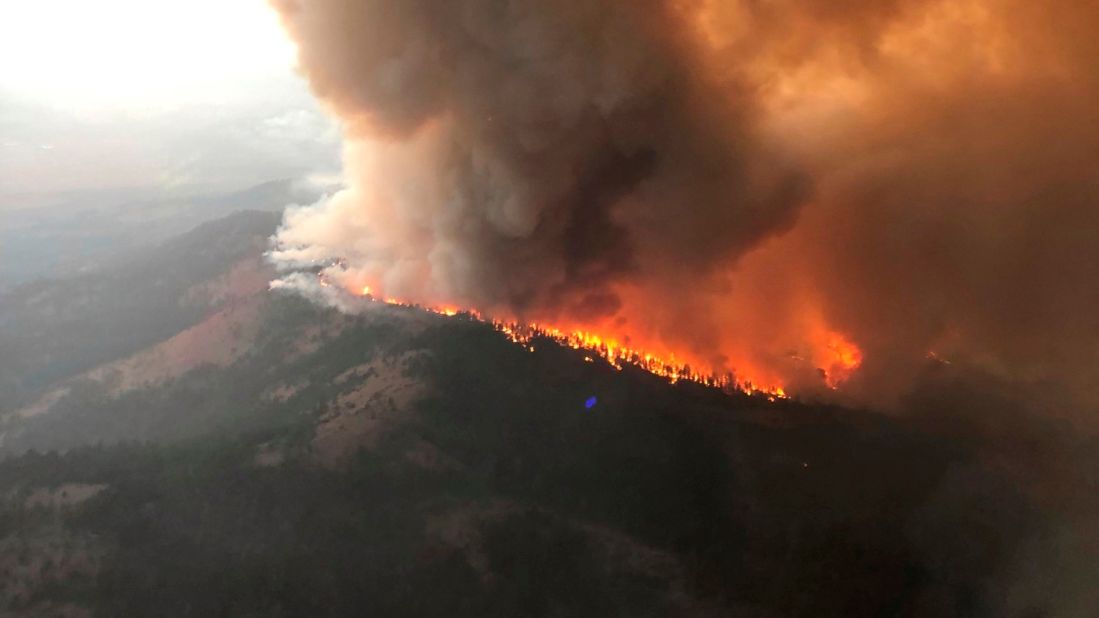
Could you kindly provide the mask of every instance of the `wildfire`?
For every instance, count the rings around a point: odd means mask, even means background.
[[[826,361],[821,364],[825,372],[825,382],[830,388],[835,389],[850,376],[852,372],[862,364],[862,355],[861,350],[838,333],[830,333],[828,339],[826,347],[828,357]]]
[[[396,306],[413,307],[447,317],[452,317],[461,313],[477,320],[488,323],[510,340],[531,352],[536,351],[533,342],[537,339],[548,339],[572,349],[586,352],[584,362],[594,362],[596,358],[600,358],[619,371],[628,366],[636,367],[674,383],[688,381],[715,388],[740,391],[747,394],[767,397],[771,401],[789,398],[782,385],[764,386],[756,384],[749,380],[739,380],[732,374],[717,375],[692,368],[689,364],[678,362],[673,354],[664,357],[630,347],[613,338],[582,330],[564,331],[558,328],[534,323],[526,324],[486,318],[475,310],[461,310],[452,306],[426,306],[402,301],[391,297],[379,298],[370,294],[370,286],[363,286],[361,295],[372,301]]]

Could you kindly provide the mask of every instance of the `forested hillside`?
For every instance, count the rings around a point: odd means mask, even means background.
[[[83,312],[49,295],[36,306],[55,306],[50,328],[11,330],[14,320],[48,319],[7,305],[5,330],[44,352],[21,359],[13,375],[22,380],[49,365],[50,350],[87,350],[35,393],[56,393],[31,413],[7,419],[0,466],[0,616],[1086,616],[1094,605],[1095,528],[1080,524],[1095,512],[1096,444],[1086,438],[1055,442],[1074,463],[1050,463],[1051,434],[1004,431],[994,440],[977,431],[944,433],[939,424],[817,404],[732,394],[583,359],[585,354],[539,339],[529,351],[480,321],[382,305],[351,316],[255,285],[238,264],[258,257],[271,219],[243,214],[197,231],[114,273],[80,283]],[[101,350],[95,340],[63,334],[128,332],[127,349]],[[1008,451],[1022,444],[1029,450],[1025,465],[1006,465]],[[1030,490],[1053,474],[1072,491]],[[197,308],[178,302],[197,290],[208,300]]]

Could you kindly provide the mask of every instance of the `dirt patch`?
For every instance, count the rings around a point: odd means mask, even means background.
[[[66,483],[53,488],[44,487],[35,489],[26,499],[24,503],[26,508],[36,508],[45,507],[50,508],[69,507],[81,504],[97,495],[109,486],[105,484]]]
[[[259,329],[261,307],[266,303],[267,285],[274,272],[260,257],[241,260],[227,273],[189,289],[180,300],[184,303],[218,308],[202,321],[164,341],[129,357],[99,366],[68,380],[46,393],[35,402],[11,413],[7,418],[30,417],[47,412],[71,390],[69,384],[77,381],[88,380],[105,384],[112,395],[144,386],[155,385],[178,377],[188,371],[204,364],[224,366],[232,363],[249,350]]]
[[[674,606],[690,606],[695,603],[687,589],[688,576],[685,569],[678,557],[671,553],[645,544],[630,536],[619,531],[596,524],[577,524],[602,555],[602,561],[609,570],[643,576],[667,583],[669,598]]]
[[[159,384],[177,378],[188,371],[203,365],[228,366],[249,350],[260,327],[260,313],[266,298],[255,296],[228,304],[198,324],[148,349],[127,358],[97,367],[69,381],[89,380],[103,384],[112,396],[137,388]],[[14,412],[14,416],[26,418],[44,413],[71,391],[68,385],[51,390],[32,404]]]
[[[258,467],[273,467],[281,465],[285,461],[287,456],[285,448],[279,444],[271,443],[261,444],[257,449],[255,457],[253,459],[253,464]]]
[[[425,440],[419,439],[404,454],[405,460],[423,469],[437,472],[451,470],[457,470],[463,467],[461,463]]]
[[[339,336],[348,323],[348,319],[341,315],[332,319],[326,320],[320,324],[309,325],[302,329],[300,333],[289,345],[285,354],[282,359],[282,363],[290,363],[317,352],[328,342]]]
[[[411,404],[424,393],[422,382],[407,376],[408,364],[422,353],[409,352],[354,367],[337,377],[335,383],[350,386],[349,390],[337,397],[322,416],[316,428],[312,446],[317,458],[324,464],[332,466],[339,465],[360,448],[367,448],[373,445],[386,428],[407,415]]]
[[[262,294],[268,289],[269,282],[275,277],[275,271],[261,255],[239,261],[225,274],[192,287],[183,294],[184,303],[208,306],[218,306]]]
[[[71,616],[88,615],[79,613],[80,607],[59,605],[38,605],[31,607],[26,606],[40,590],[75,579],[92,580],[99,571],[105,552],[97,540],[86,536],[78,536],[55,529],[42,529],[32,534],[13,535],[0,539],[0,610],[9,610],[13,616],[45,616],[54,615]]]
[[[310,384],[306,381],[290,384],[280,384],[275,387],[265,391],[261,397],[263,401],[275,403],[284,403]]]
[[[106,384],[114,394],[141,387],[157,384],[176,378],[190,370],[203,365],[227,366],[244,354],[250,347],[258,330],[260,311],[265,299],[259,295],[229,304],[200,323],[145,351],[126,359],[93,370],[82,377]]]
[[[64,397],[70,393],[71,389],[68,387],[61,387],[48,392],[32,404],[11,413],[11,416],[27,418],[39,415],[49,411],[50,408]]]
[[[493,579],[489,559],[485,550],[481,530],[483,524],[501,520],[508,515],[518,512],[518,506],[507,500],[495,500],[488,503],[472,503],[459,506],[427,520],[426,533],[437,540],[449,550],[462,552],[468,564],[478,575],[481,580],[487,583]]]
[[[631,578],[639,577],[659,583],[664,590],[665,600],[673,615],[706,617],[724,615],[692,595],[688,584],[689,580],[686,568],[674,553],[647,545],[626,534],[602,525],[569,519],[561,520],[586,537],[595,559],[607,572],[627,575]],[[496,575],[492,572],[490,561],[485,549],[482,531],[486,525],[500,522],[525,510],[522,505],[506,500],[496,500],[486,503],[469,503],[452,506],[427,520],[426,533],[437,540],[440,546],[433,551],[438,554],[459,551],[484,583],[490,583]],[[543,510],[547,514],[553,516],[553,511]]]

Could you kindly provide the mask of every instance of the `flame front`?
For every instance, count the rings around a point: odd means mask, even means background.
[[[273,3],[298,50],[300,71],[344,130],[342,189],[310,206],[287,209],[271,257],[282,270],[327,268],[323,299],[345,291],[436,307],[441,314],[472,306],[495,320],[537,323],[569,344],[603,350],[612,363],[636,362],[677,380],[692,373],[811,396],[837,390],[852,404],[893,408],[926,379],[925,364],[943,358],[1012,383],[1062,385],[1091,410],[1099,397],[1094,368],[1099,334],[1099,285],[1095,211],[1099,157],[1099,57],[1092,25],[1099,22],[1099,1],[921,0],[916,2],[695,0],[557,2],[510,0],[504,12],[493,2],[375,2],[277,0]]]
[[[371,294],[371,286],[361,286],[359,295],[372,301],[395,306],[416,308],[443,316],[452,317],[462,314],[491,325],[511,341],[533,352],[535,339],[548,339],[568,348],[586,352],[585,361],[592,363],[597,356],[619,371],[628,366],[636,367],[674,383],[688,381],[711,387],[767,397],[771,401],[789,398],[786,389],[780,384],[763,382],[729,372],[706,371],[677,360],[676,354],[660,355],[630,346],[614,338],[580,329],[565,330],[554,326],[496,319],[485,316],[475,309],[460,309],[451,305],[427,306],[390,297],[377,297]],[[849,368],[857,366],[859,359],[859,350],[845,341],[841,353],[841,364]]]

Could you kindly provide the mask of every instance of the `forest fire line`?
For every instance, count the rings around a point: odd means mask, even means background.
[[[1099,323],[1099,286],[1080,285],[1099,277],[1095,215],[1099,122],[1096,36],[1085,25],[1099,21],[1099,3],[1082,1],[952,0],[813,2],[714,0],[561,3],[514,0],[507,3],[410,0],[401,3],[277,0],[282,24],[298,46],[300,71],[344,128],[342,188],[319,202],[287,209],[271,259],[286,271],[325,263],[340,291],[377,283],[381,297],[479,308],[494,317],[551,324],[563,333],[588,332],[675,360],[669,364],[781,386],[804,397],[842,388],[844,401],[897,410],[925,379],[928,350],[1012,382],[1062,384],[1091,411],[1099,397],[1094,371]]]
[[[358,294],[363,298],[388,305],[415,308],[446,317],[453,317],[460,314],[491,325],[509,340],[531,351],[535,351],[534,341],[538,339],[548,339],[559,345],[588,353],[584,360],[591,362],[598,356],[619,371],[628,366],[639,368],[674,384],[680,381],[688,381],[714,388],[767,397],[771,401],[789,398],[783,386],[761,386],[750,380],[740,379],[730,373],[719,375],[693,369],[689,364],[678,362],[673,355],[663,357],[622,344],[618,340],[582,330],[564,331],[558,328],[534,323],[528,324],[489,318],[472,309],[461,309],[451,306],[427,306],[387,297],[380,298],[373,295],[369,286],[364,286]]]

